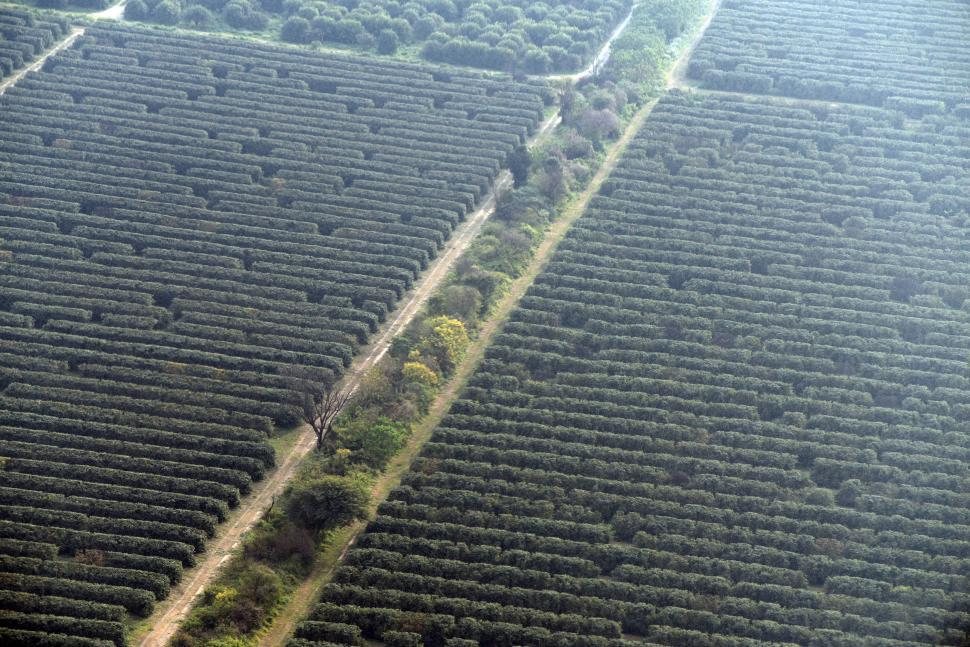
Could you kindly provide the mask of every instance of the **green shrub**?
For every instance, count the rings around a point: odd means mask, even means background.
[[[357,483],[347,477],[327,476],[308,483],[290,492],[287,504],[287,513],[292,521],[314,532],[322,532],[342,526],[364,516],[369,499],[368,493]]]
[[[368,416],[357,416],[346,424],[335,429],[341,446],[351,451],[351,461],[360,462],[377,470],[383,470],[394,455],[403,448],[411,434],[410,425],[382,416],[375,420]]]

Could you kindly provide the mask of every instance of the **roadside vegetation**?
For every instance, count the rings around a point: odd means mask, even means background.
[[[66,36],[70,30],[69,20],[50,12],[37,12],[11,7],[0,7],[0,81],[28,65]]]
[[[102,9],[111,0],[30,0],[60,13],[0,7],[0,259],[0,645],[119,647],[163,631],[176,647],[383,645],[387,647],[634,647],[638,645],[968,644],[970,388],[966,367],[970,320],[966,246],[970,65],[961,37],[970,16],[965,0],[867,0],[825,8],[813,0],[728,0],[688,63],[685,53],[715,0],[129,0],[124,17],[167,27],[102,23],[71,31],[67,11]],[[579,73],[628,14],[630,22],[593,74]],[[245,35],[234,39],[194,35],[184,29]],[[370,369],[340,380],[358,359]]]
[[[0,107],[0,228],[0,387],[0,591],[17,610],[0,624],[0,644],[42,641],[53,629],[88,647],[107,637],[121,644],[132,617],[145,617],[180,584],[184,569],[203,560],[220,525],[277,463],[269,439],[299,421],[294,369],[310,367],[319,380],[340,376],[456,227],[493,184],[509,154],[539,125],[544,107],[539,85],[455,70],[441,76],[437,67],[355,56],[326,56],[284,47],[100,22],[5,92]],[[255,627],[276,602],[262,570],[218,601],[239,627]],[[379,460],[371,426],[339,430],[354,458],[345,470],[319,473],[354,480]],[[328,531],[290,514],[316,539]],[[42,47],[50,39],[38,32],[22,49]],[[299,533],[286,526],[282,533],[299,548]],[[46,596],[61,598],[54,614]]]
[[[967,177],[967,111],[938,99],[930,112],[902,100],[875,107],[674,91],[658,103],[649,120],[520,305],[410,471],[352,550],[289,645],[508,645],[633,647],[639,645],[966,644],[968,503],[964,490],[968,451],[964,390],[968,324],[962,240],[968,205],[957,188]],[[960,53],[940,13],[920,17],[921,43],[940,35],[939,50]],[[799,88],[822,87],[825,73],[793,55],[782,70],[805,69]],[[809,2],[790,2],[827,31],[838,33],[828,8]],[[764,30],[762,3],[729,3],[745,23]],[[950,79],[926,74],[913,81],[949,95]],[[811,42],[793,29],[780,38],[811,49]],[[866,73],[847,80],[847,87],[883,81]],[[725,69],[735,67],[727,47],[716,59]],[[872,58],[861,55],[848,63],[869,69]],[[911,62],[892,59],[886,69],[900,69]],[[705,83],[735,76],[706,74]],[[761,62],[776,70],[776,54]]]
[[[565,81],[558,88],[561,123],[543,145],[531,150],[522,147],[509,157],[516,186],[500,199],[495,212],[413,324],[394,341],[390,354],[368,374],[357,395],[335,422],[326,443],[307,458],[298,477],[257,528],[247,537],[241,550],[209,589],[175,638],[177,647],[253,645],[286,604],[290,595],[320,560],[334,555],[334,541],[347,541],[344,525],[364,517],[367,506],[358,496],[370,492],[379,475],[422,421],[434,399],[464,359],[466,349],[512,284],[527,268],[547,229],[587,185],[609,149],[638,108],[658,94],[672,59],[672,43],[702,15],[706,2],[685,0],[679,3],[652,2],[634,14],[631,37],[617,39],[617,53],[624,63],[608,65],[601,74],[574,87]],[[304,515],[309,501],[319,501],[322,512],[312,525]],[[253,599],[258,590],[276,592],[268,598]],[[268,581],[267,587],[252,587],[256,579]],[[321,485],[332,489],[331,496],[323,496]],[[627,65],[636,67],[636,73],[627,72]],[[664,25],[674,25],[669,36]]]

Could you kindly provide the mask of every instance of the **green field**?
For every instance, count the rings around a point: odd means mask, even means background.
[[[288,647],[632,647],[637,644],[694,647],[906,647],[965,644],[970,622],[970,154],[970,8],[959,0],[818,3],[807,0],[724,0],[690,60],[673,65],[699,10],[698,2],[407,2],[131,0],[128,18],[168,24],[166,29],[91,19],[82,36],[0,95],[0,646],[124,647],[169,594],[188,615],[175,647],[252,647],[269,629],[275,645],[305,606],[288,599],[291,591],[322,590]],[[489,202],[496,191],[497,212],[468,251],[428,286],[429,301],[394,342],[313,460],[275,473],[271,511],[250,535],[214,535],[236,507],[261,512],[247,495],[295,446],[307,379],[326,384],[343,375],[396,310],[468,216]],[[0,8],[0,83],[64,41],[71,27],[63,16]],[[634,17],[598,76],[541,77],[584,67],[631,9]],[[224,573],[203,569],[210,588],[192,604],[188,568],[232,552]],[[244,38],[208,37],[185,28],[246,32]],[[352,544],[333,576],[321,569]],[[362,520],[391,491],[361,535]]]
[[[66,19],[50,14],[38,14],[17,8],[0,6],[0,82],[31,63],[43,52],[67,35],[70,25]]]
[[[0,457],[1,642],[41,640],[41,632],[79,636],[69,644],[123,643],[120,613],[148,614],[203,549],[216,526],[275,462],[268,436],[298,422],[293,368],[338,376],[491,184],[510,153],[538,123],[543,107],[539,86],[420,66],[317,54],[116,26],[89,28],[77,47],[57,55],[38,73],[23,79],[0,99]]]
[[[970,437],[967,368],[970,333],[967,245],[970,130],[955,83],[970,77],[947,14],[904,3],[940,30],[908,30],[913,46],[953,58],[913,85],[899,82],[877,107],[831,102],[846,96],[789,94],[782,103],[737,91],[786,93],[787,83],[754,82],[772,73],[738,17],[756,21],[758,7],[727,1],[693,58],[692,73],[714,64],[729,71],[705,73],[704,85],[732,93],[672,92],[657,106],[617,167],[534,284],[399,489],[390,496],[290,646],[380,642],[390,645],[703,645],[960,645],[970,621],[967,577],[970,554]],[[788,78],[821,79],[837,68],[873,97],[887,81],[864,65],[864,45],[847,56],[799,40],[820,62],[774,56],[772,65]],[[792,39],[836,18],[840,13],[805,4],[763,38]],[[861,3],[875,30],[888,21],[879,4]],[[887,76],[902,68],[892,59],[879,64]],[[939,109],[916,110],[929,93]]]

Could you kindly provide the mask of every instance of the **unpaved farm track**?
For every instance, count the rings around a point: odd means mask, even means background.
[[[15,73],[0,83],[0,95],[4,94],[6,90],[14,85],[25,76],[29,73],[39,70],[50,57],[58,53],[71,46],[84,32],[83,28],[76,27],[71,30],[67,36],[51,48],[45,52],[36,60]]]
[[[609,60],[613,43],[625,30],[629,24],[638,5],[634,3],[624,20],[619,23],[585,69],[571,74],[557,74],[537,77],[552,81],[568,81],[574,84],[589,77],[595,76]]]
[[[189,612],[195,599],[214,578],[239,545],[243,535],[255,525],[294,476],[302,460],[315,446],[315,436],[306,428],[283,460],[265,479],[254,486],[252,492],[218,529],[216,535],[207,545],[201,561],[186,573],[188,577],[173,588],[170,597],[156,607],[156,612],[143,623],[151,628],[138,642],[143,647],[163,647],[177,631],[179,623]],[[342,381],[344,387],[356,391],[362,379],[386,354],[392,341],[411,322],[444,279],[457,260],[475,238],[495,209],[497,199],[512,187],[511,172],[502,171],[480,205],[455,231],[442,251],[399,304],[373,340],[360,350],[353,365]],[[66,37],[32,63],[0,83],[0,95],[31,72],[39,70],[50,57],[70,47],[86,30],[82,27],[74,27]],[[561,120],[556,112],[542,122],[530,141],[531,147],[548,137]],[[122,18],[126,0],[88,17],[97,20]]]
[[[548,262],[556,248],[577,218],[581,216],[590,201],[616,164],[621,154],[656,103],[656,99],[645,106],[635,115],[619,140],[613,143],[605,160],[587,187],[556,222],[549,227],[523,275],[513,281],[508,292],[495,306],[470,345],[465,358],[432,403],[429,413],[421,422],[404,453],[386,470],[372,490],[372,507],[375,511],[410,468],[410,464],[445,415],[478,365],[491,342],[529,287]],[[310,608],[322,586],[329,582],[342,560],[366,526],[366,522],[357,522],[340,550],[339,556],[333,564],[326,567],[322,578],[317,570],[308,577],[294,593],[290,602],[273,622],[268,633],[260,639],[259,647],[278,647],[289,637],[298,622]]]
[[[789,97],[780,95],[760,94],[738,91],[709,89],[702,86],[700,81],[688,79],[688,69],[690,56],[700,42],[700,37],[691,43],[685,56],[679,58],[668,79],[667,90],[680,90],[704,96],[735,98],[773,103],[779,105],[801,107],[835,108],[841,106],[866,106],[866,104],[830,100]],[[700,28],[704,33],[724,0],[712,0],[712,8]]]
[[[68,48],[81,36],[86,32],[84,27],[73,27],[67,36],[48,50],[38,59],[15,73],[0,83],[0,95],[4,94],[6,90],[14,85],[29,73],[39,70],[50,57]],[[116,4],[99,12],[90,14],[86,17],[96,20],[108,19],[121,20],[128,0],[122,0]]]
[[[583,192],[565,210],[561,217],[550,226],[523,275],[514,281],[503,299],[498,303],[470,346],[466,358],[436,398],[429,412],[407,448],[401,465],[393,464],[385,473],[372,491],[374,510],[388,496],[433,430],[446,414],[477,366],[494,336],[502,327],[521,298],[548,263],[573,224],[582,216],[590,202],[617,165],[628,145],[636,135],[659,101],[654,99],[639,109],[616,142],[610,145],[606,157]],[[259,643],[259,647],[279,647],[290,637],[297,624],[309,611],[323,586],[330,581],[343,559],[367,524],[358,521],[340,548],[339,556],[334,563],[319,567],[295,591],[290,602],[283,608]],[[722,0],[712,0],[708,15],[696,28],[696,32],[668,72],[665,87],[668,91],[682,87],[688,60],[707,28]],[[537,134],[537,139],[544,130],[552,128],[559,120],[550,119]],[[577,82],[585,77],[578,75],[572,81]]]
[[[216,536],[208,542],[201,562],[187,572],[188,578],[173,589],[169,598],[158,606],[156,612],[145,621],[151,628],[138,643],[143,647],[163,647],[177,631],[181,620],[187,616],[194,600],[216,576],[220,568],[238,546],[243,535],[255,525],[294,476],[302,460],[315,446],[315,437],[307,427],[302,432],[300,439],[284,458],[283,462],[253,489],[253,493],[243,499],[240,506],[218,530]],[[511,173],[503,170],[482,203],[456,230],[440,253],[397,307],[373,340],[361,349],[341,384],[353,392],[358,389],[363,378],[387,353],[393,340],[411,322],[444,279],[462,253],[466,250],[494,211],[497,200],[512,187]],[[530,142],[532,147],[550,134],[560,118],[557,113],[542,122]]]
[[[690,59],[703,37],[721,5],[722,0],[711,0],[710,8],[696,31],[689,44],[679,56],[669,73],[666,86],[667,90],[690,88],[687,76]]]
[[[218,529],[198,564],[186,572],[187,577],[174,588],[170,595],[142,625],[151,627],[139,640],[140,647],[164,647],[177,631],[180,621],[187,616],[195,599],[212,581],[240,543],[243,535],[255,525],[294,476],[302,460],[315,446],[315,437],[307,428],[279,465],[262,481],[254,486],[253,491]],[[342,382],[344,387],[356,391],[367,372],[381,360],[389,349],[392,341],[413,320],[494,211],[497,199],[510,189],[513,180],[509,171],[503,171],[481,204],[456,230],[442,251],[397,307],[374,339],[360,351]],[[570,224],[581,212],[617,160],[620,153],[652,109],[653,103],[643,108],[614,146],[583,198],[575,205],[573,213],[559,222],[541,246],[531,270],[526,277],[529,283],[548,258]],[[703,34],[721,0],[713,0],[711,12],[697,32],[690,46],[684,50],[668,77],[667,88],[684,87],[685,81],[686,61]],[[84,28],[74,28],[68,36],[36,61],[0,84],[0,94],[30,72],[40,69],[49,57],[71,46],[84,32]],[[559,114],[552,114],[540,126],[529,142],[532,148],[549,137],[559,122]],[[89,16],[97,20],[121,18],[125,4],[123,0],[109,9]],[[595,71],[589,69],[574,75],[564,76],[563,80],[574,83]],[[513,302],[523,292],[527,284],[515,291]],[[623,30],[618,28],[609,43]]]

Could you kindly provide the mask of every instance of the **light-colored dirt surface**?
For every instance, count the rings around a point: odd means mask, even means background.
[[[690,59],[721,5],[722,0],[711,0],[710,8],[695,32],[689,44],[679,55],[669,74],[666,86],[668,90],[675,89],[684,89],[689,87],[687,73]]]
[[[667,88],[694,92],[701,95],[729,97],[767,101],[789,106],[794,106],[828,108],[835,108],[841,106],[857,105],[851,103],[788,97],[776,95],[755,94],[742,92],[707,89],[700,87],[700,83],[688,78],[687,74],[690,57],[700,41],[699,37],[694,39],[686,52],[678,60],[677,64],[672,70],[668,80]],[[712,0],[711,10],[705,18],[699,29],[701,35],[705,32],[723,0]]]
[[[82,27],[74,27],[65,38],[43,54],[40,58],[15,73],[0,83],[0,95],[4,94],[8,88],[14,85],[29,73],[40,70],[48,58],[70,47],[86,30]],[[120,20],[123,16],[124,10],[127,0],[122,0],[113,6],[99,12],[89,14],[88,17],[96,20],[109,19]]]
[[[194,600],[212,580],[237,547],[243,535],[254,526],[293,477],[302,459],[314,446],[314,435],[307,430],[268,477],[254,486],[253,491],[219,528],[215,537],[209,542],[200,562],[186,573],[187,577],[173,590],[169,598],[158,606],[155,613],[143,625],[151,627],[139,641],[143,647],[163,647],[174,634],[179,623],[188,613]],[[391,342],[414,318],[463,252],[477,235],[494,210],[497,199],[512,187],[512,179],[509,171],[503,171],[479,207],[466,219],[449,240],[445,248],[419,280],[382,328],[377,337],[361,350],[344,380],[353,391],[357,389],[363,376],[382,359],[388,350]],[[85,32],[84,28],[73,28],[68,36],[31,64],[0,83],[0,95],[30,72],[40,69],[48,58],[69,47]],[[560,121],[557,113],[542,122],[531,140],[533,145],[548,137]],[[121,1],[110,8],[90,15],[95,20],[122,19],[126,0]]]
[[[127,0],[121,0],[121,1],[106,9],[89,15],[90,17],[96,20],[109,19],[122,21]]]
[[[177,631],[179,622],[187,616],[195,599],[215,577],[240,543],[242,536],[255,525],[296,473],[302,458],[314,448],[315,437],[308,427],[279,466],[253,488],[253,493],[244,498],[240,506],[218,530],[216,536],[208,542],[201,561],[186,573],[187,578],[172,590],[170,595],[143,624],[151,627],[138,643],[143,647],[163,647]],[[508,171],[503,171],[482,203],[460,226],[451,237],[446,246],[384,324],[376,337],[360,351],[343,381],[346,388],[356,391],[362,379],[387,353],[393,340],[413,320],[494,211],[497,199],[512,187],[512,177]],[[548,136],[560,118],[555,113],[543,122],[531,139],[532,146]]]
[[[0,95],[4,94],[6,90],[14,85],[21,79],[29,73],[39,70],[43,66],[47,59],[61,51],[71,46],[77,38],[81,36],[84,32],[84,28],[73,28],[66,37],[29,65],[14,73],[14,74],[0,82]]]
[[[580,71],[572,74],[548,75],[541,78],[551,81],[568,81],[574,84],[586,78],[593,76],[598,73],[603,66],[609,59],[611,52],[613,42],[623,33],[629,24],[638,5],[634,4],[625,18],[614,30],[608,38],[587,67]]]
[[[208,544],[202,560],[172,592],[146,623],[151,628],[139,642],[144,647],[163,647],[174,634],[179,623],[188,613],[195,599],[213,579],[238,546],[243,535],[255,525],[296,472],[301,460],[314,446],[314,434],[304,433],[278,467],[259,483]],[[504,170],[482,204],[456,231],[443,251],[396,310],[375,339],[363,349],[345,379],[348,387],[356,391],[362,377],[383,358],[393,340],[417,314],[460,256],[474,239],[493,211],[498,198],[512,186],[511,174]],[[613,145],[605,161],[585,192],[550,230],[540,246],[528,272],[516,282],[495,316],[482,329],[464,369],[439,396],[433,410],[442,416],[477,363],[489,340],[528,286],[544,265],[572,222],[579,216],[615,164],[620,154],[653,107],[652,103],[643,108],[631,122],[621,139]],[[31,72],[40,69],[49,57],[71,46],[84,32],[84,28],[74,28],[70,35],[36,61],[0,84],[0,94]],[[616,30],[592,63],[582,72],[557,78],[574,83],[594,73],[609,56],[609,47],[629,22],[629,16]],[[407,467],[423,442],[420,434],[416,434],[414,450],[409,452],[402,469],[389,472],[378,486],[385,497]],[[547,137],[559,123],[558,115],[554,114],[544,121],[533,137],[533,145]],[[95,19],[121,19],[125,5],[124,1],[90,16]],[[289,622],[268,634],[267,639],[284,639],[294,624]],[[687,68],[679,61],[667,87],[681,87],[684,73],[677,74],[675,70]],[[340,553],[341,557],[352,544],[363,524],[351,532]],[[309,600],[314,592],[300,589],[293,598]],[[322,583],[321,578],[313,578],[304,584],[319,587]],[[436,423],[427,425],[426,437]],[[300,615],[289,613],[294,621]]]
[[[254,526],[295,474],[302,459],[314,446],[314,436],[307,429],[275,470],[259,483],[208,544],[202,560],[172,592],[170,596],[144,624],[150,628],[138,642],[143,647],[163,647],[177,631],[179,622],[187,616],[195,599],[215,577],[239,545],[244,534]],[[478,362],[486,346],[521,296],[544,266],[572,223],[580,216],[656,103],[652,102],[639,111],[610,151],[588,187],[547,233],[526,273],[516,281],[492,318],[482,328],[462,368],[436,400],[433,411],[420,433],[416,433],[411,445],[375,487],[377,498],[384,498],[401,477]],[[397,308],[374,340],[360,352],[345,379],[346,387],[357,390],[363,376],[385,356],[392,341],[419,312],[460,256],[472,242],[494,210],[497,198],[511,188],[512,180],[509,171],[503,171],[481,205],[456,231],[440,254]],[[297,620],[364,527],[363,522],[348,530],[337,554],[324,577],[310,577],[293,596],[293,601],[263,641],[262,645],[278,645],[288,636]],[[609,46],[629,22],[629,18],[616,29],[608,43],[587,70],[562,78],[574,83],[594,72],[604,51],[608,58]],[[545,120],[532,138],[533,146],[549,136],[560,121],[557,113]],[[692,49],[688,47],[668,77],[668,87],[678,87],[678,70],[687,70],[684,61]],[[123,2],[106,11],[123,12]],[[699,39],[704,29],[699,29],[694,42]]]
[[[430,411],[412,437],[407,448],[396,458],[372,490],[372,511],[376,509],[400,481],[437,425],[446,414],[484,355],[485,351],[523,295],[546,265],[570,228],[582,214],[615,167],[629,143],[639,131],[659,100],[653,100],[641,108],[633,117],[618,140],[611,145],[606,157],[587,187],[566,209],[563,214],[548,230],[524,274],[513,282],[508,293],[496,306],[492,314],[479,330],[478,335],[469,348],[467,356],[432,404]],[[324,559],[294,593],[289,603],[278,615],[270,629],[260,640],[259,647],[279,647],[290,637],[300,619],[310,610],[323,586],[329,582],[343,558],[367,525],[359,521],[342,534],[328,559]],[[720,2],[713,0],[710,12],[668,73],[666,87],[670,89],[677,88],[687,68],[686,61],[700,40]],[[547,124],[553,127],[551,118]]]
[[[386,471],[372,491],[373,511],[398,484],[435,428],[446,414],[484,355],[485,350],[528,288],[547,263],[570,227],[582,213],[618,160],[622,152],[637,131],[657,101],[652,101],[637,113],[619,140],[613,144],[604,162],[589,185],[548,230],[524,274],[513,282],[508,293],[495,307],[492,314],[479,330],[464,360],[439,394],[406,448]],[[342,537],[336,559],[323,560],[294,593],[290,602],[279,614],[268,632],[260,640],[260,647],[277,647],[287,640],[301,618],[305,616],[315,601],[321,588],[330,581],[340,562],[367,524],[359,521]]]

